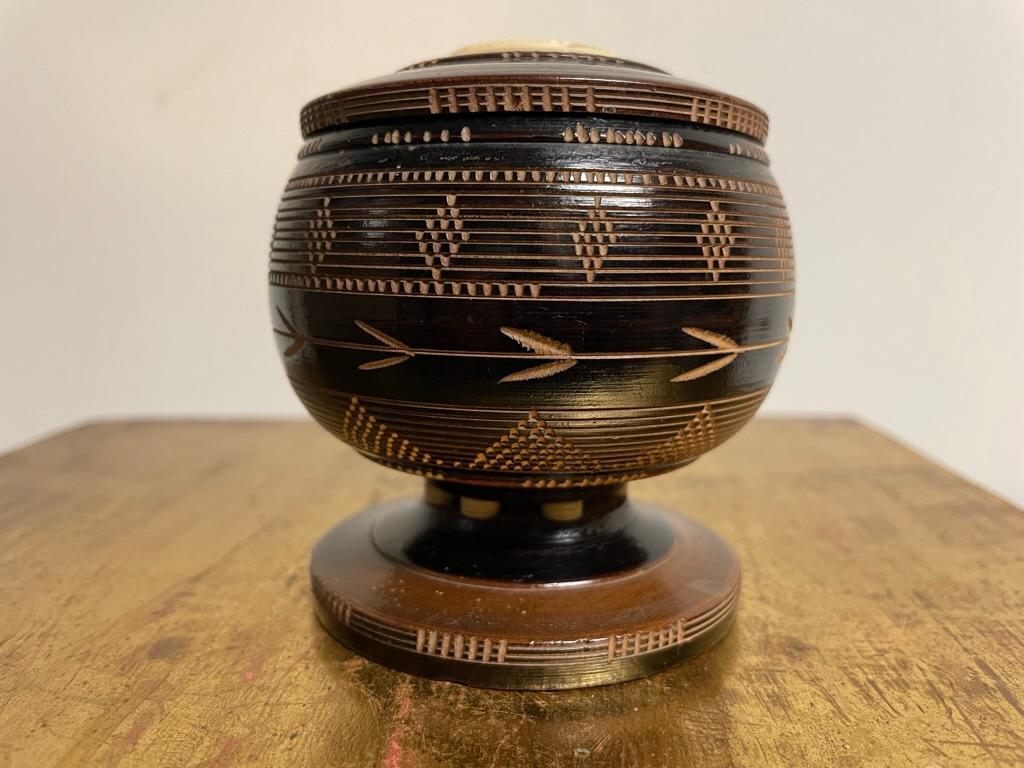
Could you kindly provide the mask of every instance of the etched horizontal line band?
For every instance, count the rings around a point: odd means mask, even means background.
[[[683,406],[689,411],[675,416],[655,415],[648,416],[602,417],[593,418],[582,414],[574,419],[548,415],[546,420],[551,426],[560,430],[577,434],[588,428],[610,432],[623,431],[638,431],[652,428],[645,422],[654,422],[658,425],[680,423],[688,420],[704,406],[704,400]],[[513,414],[521,411],[511,412],[506,417],[486,419],[469,415],[473,412],[438,413],[436,408],[421,414],[411,407],[396,410],[374,403],[374,412],[386,419],[394,419],[396,414],[407,423],[420,426],[458,425],[459,429],[469,432],[493,433],[495,429],[506,427]],[[765,393],[761,392],[748,402],[723,402],[719,400],[713,402],[717,413],[729,414],[734,412],[744,415],[757,408]],[[314,391],[302,382],[292,379],[292,383],[310,393]],[[320,388],[320,393],[326,397],[334,391]],[[338,401],[348,401],[351,396],[338,395]],[[574,426],[573,421],[583,422],[584,426]],[[372,398],[362,397],[363,402],[372,402]],[[628,426],[621,425],[621,421],[628,421]]]
[[[623,360],[718,356],[725,354],[742,353],[772,348],[782,345],[788,341],[788,337],[757,344],[719,349],[710,348],[704,349],[598,353],[573,352],[571,358],[581,360]],[[566,355],[556,355],[516,351],[502,352],[471,350],[416,348],[409,347],[405,350],[413,355],[451,357],[462,357],[508,359],[564,359]],[[291,338],[300,338],[308,343],[318,346],[372,352],[393,352],[392,347],[354,342],[349,342],[301,336],[297,337],[287,331],[274,328],[274,333]]]
[[[322,579],[313,575],[313,592],[321,606],[346,630],[408,652],[459,660],[467,663],[541,666],[550,665],[591,666],[595,663],[613,663],[617,660],[655,652],[694,641],[730,618],[738,599],[740,585],[739,580],[703,612],[688,618],[680,618],[648,627],[641,627],[604,637],[589,638],[541,639],[517,643],[501,638],[400,624],[348,602]]]
[[[300,123],[304,137],[351,122],[395,115],[442,115],[446,114],[511,112],[619,114],[642,117],[656,117],[732,130],[763,142],[767,135],[768,119],[764,112],[748,102],[705,89],[667,80],[621,80],[621,71],[608,69],[618,81],[614,82],[579,75],[552,77],[538,74],[528,78],[509,77],[509,82],[498,84],[464,76],[447,76],[441,81],[399,81],[343,90],[314,99],[301,110]]]
[[[419,399],[413,402],[369,395],[359,395],[360,399],[368,404],[379,406],[395,405],[403,408],[492,414],[514,419],[522,410],[522,406],[510,408],[471,404],[458,404],[431,402]],[[606,413],[615,418],[625,414],[633,415],[641,413],[662,414],[669,411],[698,407],[706,401],[695,401],[654,406],[588,407],[567,408],[559,407],[550,409],[549,415],[553,420],[571,418],[573,414],[578,414],[580,419],[594,419],[594,414]],[[768,394],[769,387],[762,387],[755,390],[718,398],[709,401],[714,405],[739,401]],[[356,396],[355,393],[343,392],[323,387],[318,388],[335,396],[349,398]],[[320,386],[289,376],[293,382],[308,387]]]

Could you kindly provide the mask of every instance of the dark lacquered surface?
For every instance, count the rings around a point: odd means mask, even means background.
[[[315,419],[370,460],[428,478],[426,498],[374,509],[329,531],[313,551],[312,582],[322,620],[335,636],[374,659],[422,674],[496,687],[557,688],[593,685],[647,674],[718,639],[731,619],[739,591],[739,564],[727,545],[710,531],[625,501],[625,483],[688,465],[732,436],[751,418],[768,393],[792,329],[794,266],[787,213],[763,148],[768,119],[746,102],[628,62],[573,53],[544,56],[512,52],[434,62],[316,99],[301,112],[305,142],[278,211],[270,260],[271,309],[278,346],[294,389]]]
[[[308,143],[280,208],[271,261],[271,305],[280,350],[298,394],[321,423],[370,457],[401,469],[456,482],[510,486],[620,482],[682,466],[734,433],[766,396],[787,342],[792,318],[793,265],[788,220],[758,142],[732,131],[668,121],[535,113],[416,116],[325,132]],[[477,464],[473,461],[534,412],[550,429],[594,461],[534,464],[534,471]],[[361,409],[383,430],[379,441],[354,426]],[[688,380],[673,380],[736,353],[728,365]],[[531,347],[525,333],[552,342]],[[706,406],[713,420],[710,428],[698,417]],[[732,346],[724,350],[707,341],[713,336]],[[543,365],[554,369],[535,378],[530,373]],[[679,440],[689,425],[694,439]],[[411,447],[399,457],[402,440]]]
[[[642,567],[664,556],[673,547],[673,530],[659,517],[639,512],[625,497],[623,489],[610,488],[606,493],[589,499],[578,519],[565,522],[544,517],[540,500],[502,500],[501,511],[490,519],[476,519],[460,514],[457,504],[413,503],[375,521],[372,541],[382,553],[393,559],[446,574],[529,583],[565,583],[592,579]]]
[[[638,524],[633,530],[663,533],[667,551],[638,565],[582,580],[571,577],[553,581],[521,577],[553,567],[542,551],[559,549],[559,543],[537,536],[538,551],[518,553],[524,557],[517,577],[492,579],[415,565],[402,547],[416,537],[415,526],[404,525],[422,510],[423,502],[405,498],[373,507],[327,531],[314,548],[311,565],[312,586],[321,621],[338,639],[375,660],[410,672],[494,688],[566,688],[598,685],[649,674],[718,640],[730,625],[739,593],[739,565],[734,553],[720,537],[695,522],[641,503],[632,511]],[[519,513],[500,509],[490,524],[507,516],[510,526],[538,527]],[[608,563],[594,552],[582,556],[582,563]],[[494,567],[502,566],[502,545],[496,546]],[[380,535],[390,522],[394,530]],[[438,533],[437,520],[428,530]],[[460,563],[459,554],[449,562]]]

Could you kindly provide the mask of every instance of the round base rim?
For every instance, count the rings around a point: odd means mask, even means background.
[[[375,662],[406,673],[485,688],[525,690],[551,690],[593,687],[651,675],[710,648],[728,632],[735,618],[740,584],[739,562],[731,548],[718,535],[693,520],[643,504],[644,512],[663,515],[677,538],[669,554],[641,568],[582,584],[544,585],[488,581],[438,573],[387,558],[372,545],[371,533],[374,518],[411,502],[403,500],[370,508],[330,529],[314,548],[311,569],[316,615],[326,630],[346,647]],[[640,593],[650,598],[634,610],[622,610]]]

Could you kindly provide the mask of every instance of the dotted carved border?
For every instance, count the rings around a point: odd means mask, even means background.
[[[669,131],[667,126],[646,121],[638,126],[638,118],[618,119],[613,122],[595,117],[573,122],[567,120],[564,124],[555,124],[550,121],[528,123],[521,121],[517,131],[500,126],[476,125],[474,129],[465,121],[433,124],[429,127],[399,122],[388,125],[355,126],[316,135],[303,144],[298,154],[300,160],[320,153],[337,152],[350,148],[356,148],[479,142],[491,143],[522,142],[630,146],[638,148],[659,147],[663,149],[697,151],[743,156],[769,166],[769,158],[765,150],[754,142],[734,137],[723,137],[703,131],[697,132],[679,124]]]
[[[578,183],[644,186],[734,192],[761,195],[781,199],[781,190],[773,184],[730,177],[686,174],[642,173],[618,170],[536,169],[420,169],[400,171],[364,171],[308,176],[290,179],[285,188],[286,192],[341,185],[382,184],[399,183],[493,182],[498,181],[528,183]]]

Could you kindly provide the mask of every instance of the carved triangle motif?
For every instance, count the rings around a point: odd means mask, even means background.
[[[403,439],[386,424],[376,419],[354,395],[342,418],[339,430],[340,437],[346,442],[360,450],[390,459],[431,465],[441,463],[434,460],[430,453],[422,451],[407,439]]]
[[[680,429],[678,433],[663,443],[646,452],[641,463],[651,465],[671,464],[698,457],[717,445],[719,441],[713,412],[709,404],[705,404],[701,410]]]
[[[528,416],[520,421],[504,435],[477,455],[469,468],[496,471],[573,472],[602,472],[601,462],[563,437],[556,434],[536,410],[531,410]]]

